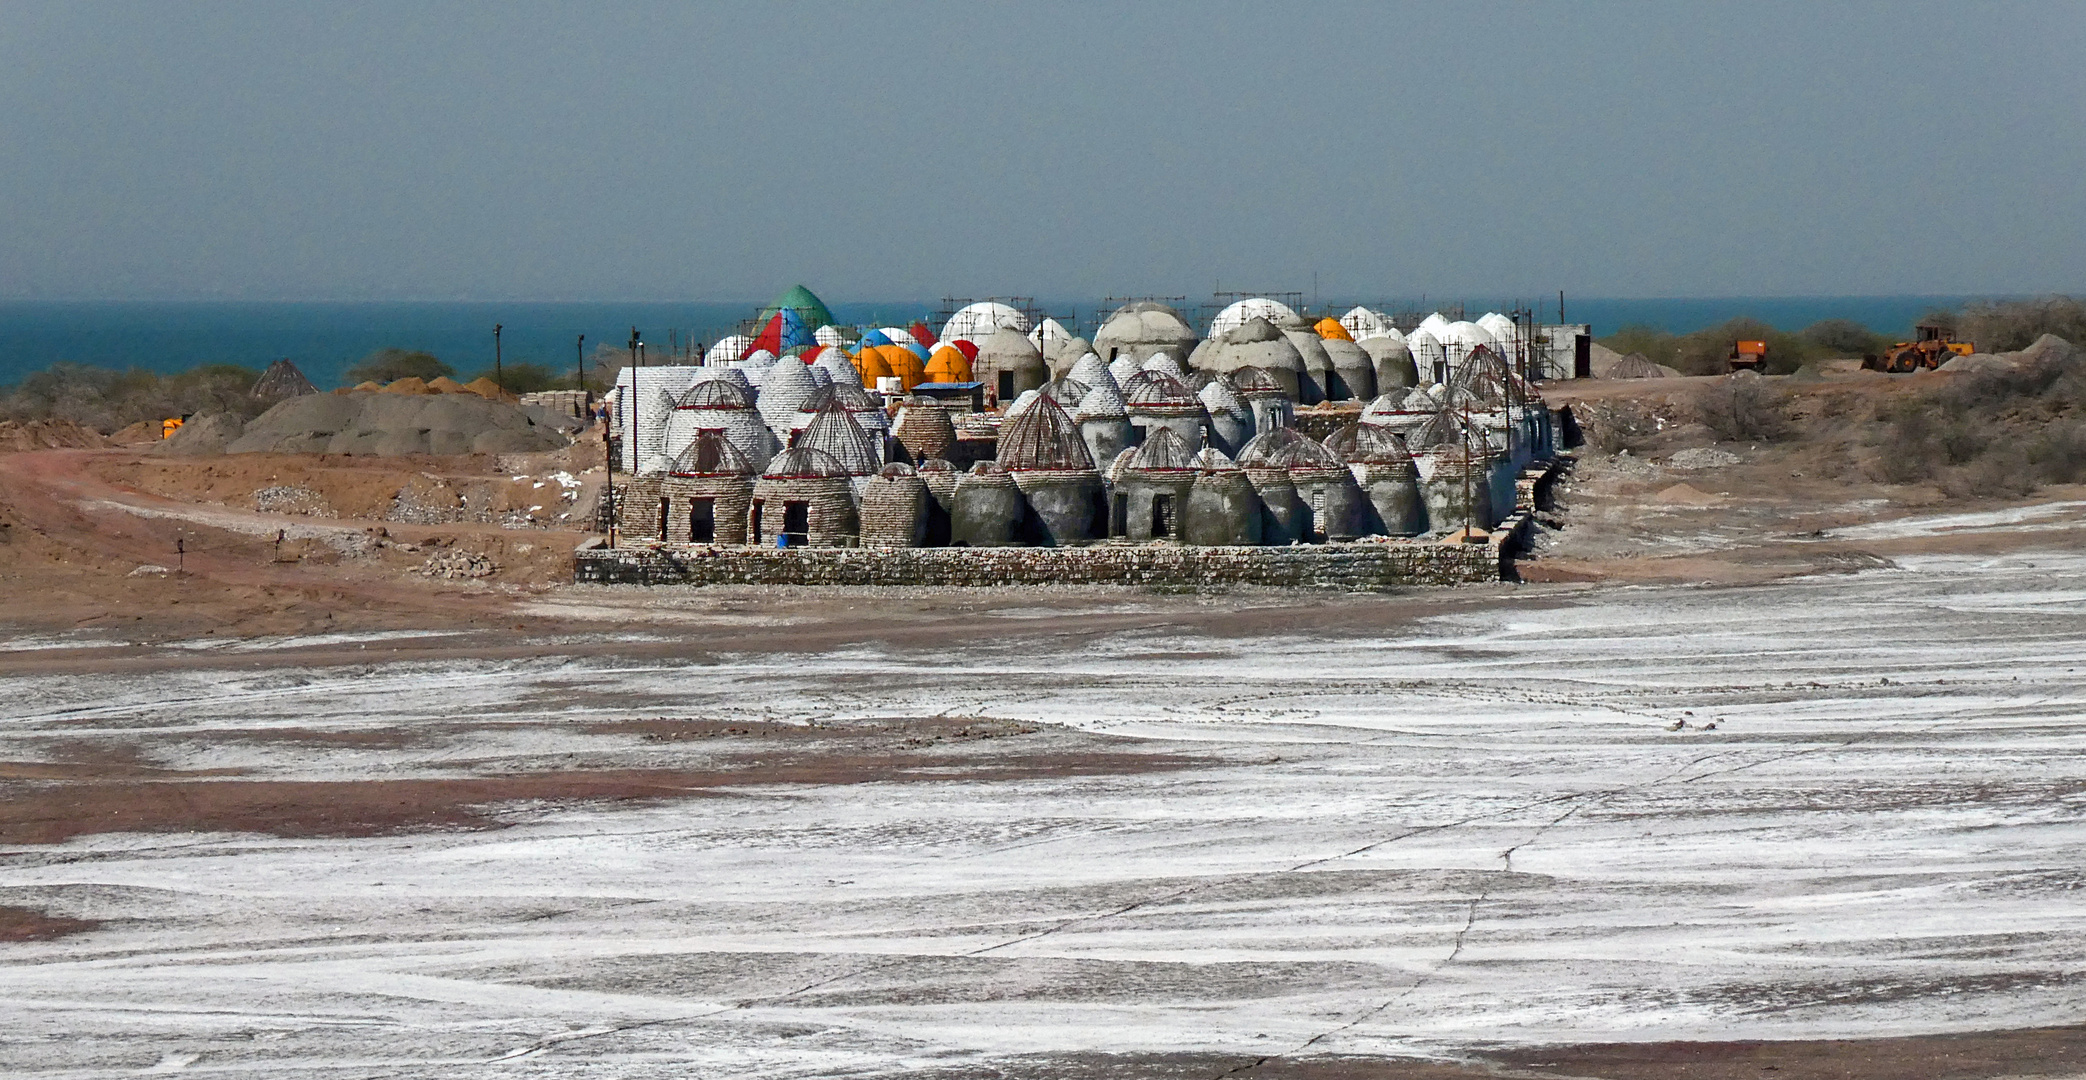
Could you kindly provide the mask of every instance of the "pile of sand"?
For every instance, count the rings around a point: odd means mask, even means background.
[[[286,400],[250,422],[223,449],[229,453],[321,453],[393,456],[416,454],[523,453],[558,449],[568,445],[577,422],[540,407],[523,407],[487,400],[470,393],[446,394],[391,390],[383,392],[316,395]]]
[[[224,453],[232,442],[241,437],[244,425],[238,417],[230,414],[214,413],[194,415],[161,444],[159,452],[183,456],[218,454]]]
[[[69,448],[97,448],[109,445],[108,440],[98,432],[67,420],[38,419],[21,422],[0,421],[0,452]]]

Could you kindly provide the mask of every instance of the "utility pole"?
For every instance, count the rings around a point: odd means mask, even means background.
[[[630,363],[633,368],[640,366],[639,355],[640,336],[637,328],[632,326],[628,343],[630,358]]]
[[[495,383],[504,391],[504,377],[502,371],[501,336],[503,328],[501,324],[496,323],[493,333],[495,344]]]
[[[587,389],[584,382],[584,347],[585,334],[580,334],[577,339],[576,346],[576,379],[575,388],[583,392]]]

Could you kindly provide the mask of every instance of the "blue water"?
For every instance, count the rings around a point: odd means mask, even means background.
[[[432,352],[466,377],[493,366],[492,326],[502,324],[502,357],[508,363],[534,362],[562,372],[574,366],[576,337],[584,333],[588,353],[601,343],[622,347],[634,325],[643,332],[650,362],[667,362],[670,338],[710,343],[756,313],[754,303],[678,302],[311,302],[285,303],[185,302],[0,302],[0,387],[59,361],[170,372],[219,361],[257,368],[288,356],[322,389],[340,384],[343,371],[376,349],[394,347]],[[1959,307],[1968,297],[1817,297],[1689,299],[1577,299],[1567,296],[1564,315],[1573,322],[1591,322],[1598,337],[1637,322],[1681,334],[1740,316],[1754,316],[1791,331],[1826,318],[1849,318],[1884,333],[1905,333],[1919,316],[1938,307]],[[938,302],[832,303],[836,319],[867,324],[904,323],[934,315]],[[1040,303],[1090,335],[1098,305],[1093,301]],[[1465,301],[1469,317],[1503,304]],[[1555,297],[1545,301],[1543,319],[1556,319]],[[1418,306],[1417,300],[1385,305],[1395,311]],[[1321,307],[1338,311],[1352,304],[1323,301]]]

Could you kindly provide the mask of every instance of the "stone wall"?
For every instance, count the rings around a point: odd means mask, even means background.
[[[1279,547],[1200,547],[1169,544],[1112,544],[1067,548],[871,548],[782,550],[732,547],[588,549],[575,553],[575,582],[605,584],[923,586],[1099,584],[1197,588],[1235,584],[1367,592],[1425,585],[1452,585],[1509,580],[1518,522],[1514,520],[1482,544],[1453,545],[1427,541],[1401,541]]]

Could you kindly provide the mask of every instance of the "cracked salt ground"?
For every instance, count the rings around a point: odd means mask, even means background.
[[[162,1064],[295,1075],[453,1076],[463,1064],[498,1061],[497,1076],[890,1075],[978,1067],[1023,1054],[1218,1052],[1235,1068],[1273,1055],[1438,1053],[1507,1042],[1889,1035],[2072,1023],[2086,1004],[2086,767],[2078,718],[2086,712],[2086,558],[1906,559],[1900,569],[1737,588],[1625,588],[1425,620],[1384,637],[1184,635],[1156,628],[1067,645],[1031,638],[927,654],[865,647],[819,657],[743,656],[701,666],[559,660],[7,680],[0,730],[10,760],[36,759],[58,740],[151,734],[154,764],[309,778],[447,774],[495,762],[552,762],[603,742],[578,728],[605,715],[726,715],[748,701],[781,718],[984,714],[1125,735],[1203,758],[1199,767],[1096,776],[739,787],[692,800],[518,811],[508,828],[339,839],[120,833],[10,849],[0,867],[0,903],[40,903],[105,923],[95,932],[0,951],[0,1062],[10,1074],[112,1075]],[[462,718],[489,726],[432,745],[297,751],[218,738],[232,728],[395,729]],[[613,751],[636,761],[653,749],[626,737]]]

